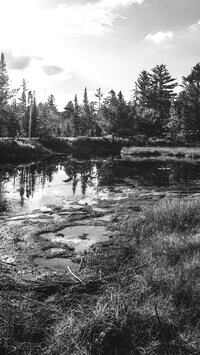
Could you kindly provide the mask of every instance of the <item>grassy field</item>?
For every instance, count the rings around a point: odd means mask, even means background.
[[[2,266],[0,283],[1,293],[1,320],[0,331],[1,335],[0,352],[2,354],[86,355],[127,355],[132,354],[141,355],[182,354],[187,355],[200,354],[200,283],[199,279],[200,265],[200,199],[163,199],[155,203],[129,200],[118,210],[110,226],[113,237],[108,242],[94,245],[87,257],[87,261],[79,282],[66,274],[58,276],[52,275],[31,284],[23,283],[21,279],[13,278],[10,271]]]
[[[187,158],[200,158],[200,147],[123,147],[120,154],[125,155],[135,156],[146,157],[162,157],[160,156],[166,157]]]

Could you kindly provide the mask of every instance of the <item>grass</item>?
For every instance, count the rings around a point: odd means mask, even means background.
[[[139,156],[148,157],[162,157],[160,156],[166,157],[187,158],[200,158],[200,147],[148,147],[123,147],[121,151],[122,156],[123,155]]]
[[[2,301],[1,316],[1,354],[88,355],[155,355],[168,354],[195,355],[200,354],[200,284],[199,280],[200,260],[200,199],[164,199],[154,204],[147,206],[143,204],[136,213],[131,210],[128,205],[123,205],[121,210],[117,211],[118,217],[110,226],[113,236],[111,240],[102,244],[96,244],[87,256],[87,263],[83,275],[84,285],[70,279],[68,275],[63,275],[60,279],[53,276],[32,285],[21,285],[9,277],[9,273],[4,271],[4,278],[0,284]]]

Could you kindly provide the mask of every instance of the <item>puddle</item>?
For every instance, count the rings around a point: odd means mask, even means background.
[[[114,215],[112,214],[108,214],[103,216],[97,219],[100,221],[109,222],[110,222]]]
[[[79,270],[79,264],[73,262],[68,258],[57,258],[49,259],[39,258],[35,258],[34,261],[35,264],[39,266],[48,268],[53,269],[67,270],[68,266],[73,272],[78,272]]]
[[[62,243],[63,245],[65,244],[72,248],[74,248],[75,253],[78,252],[83,252],[89,248],[92,245],[98,242],[102,242],[108,240],[108,237],[106,232],[106,228],[103,226],[90,226],[80,225],[82,226],[77,226],[67,227],[60,231],[56,233],[50,232],[52,233],[48,233],[42,234],[42,238],[50,241],[55,243],[58,242]]]

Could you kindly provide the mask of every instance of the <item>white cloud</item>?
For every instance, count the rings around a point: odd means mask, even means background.
[[[200,20],[197,21],[197,22],[189,27],[190,30],[195,32],[200,29]]]
[[[93,2],[89,0],[85,3],[79,4],[71,2],[61,3],[53,8],[41,8],[39,4],[38,0],[6,0],[1,3],[1,12],[3,15],[0,22],[0,43],[2,51],[9,50],[16,56],[20,56],[24,55],[29,56],[39,56],[44,57],[52,53],[52,43],[54,43],[54,47],[61,48],[66,41],[66,37],[79,37],[85,35],[100,37],[113,30],[114,25],[118,18],[124,19],[116,8],[120,6],[123,7],[131,6],[133,4],[140,4],[145,0],[101,0]],[[7,22],[9,17],[9,27]]]
[[[0,41],[0,52],[11,53],[12,57],[6,58],[10,77],[14,85],[21,82],[23,68],[23,75],[29,82],[32,88],[37,90],[42,95],[46,88],[52,83],[58,85],[63,82],[68,81],[78,72],[87,73],[87,76],[96,77],[96,72],[95,61],[88,61],[89,55],[86,48],[79,46],[80,40],[74,37],[90,36],[91,37],[101,37],[114,30],[114,27],[117,20],[126,19],[120,15],[120,8],[128,7],[134,4],[142,4],[144,0],[101,0],[97,1],[87,0],[57,0],[11,0],[1,1]],[[54,76],[48,74],[57,71]],[[63,67],[63,71],[58,69]]]
[[[99,5],[105,8],[115,8],[121,6],[125,7],[130,6],[133,4],[141,4],[145,1],[143,0],[101,0],[99,4],[101,4]]]
[[[159,44],[167,40],[172,39],[174,35],[173,36],[173,32],[169,31],[164,32],[160,31],[155,34],[153,34],[149,33],[146,37],[145,39],[153,42],[157,44]]]
[[[121,16],[117,14],[114,14],[110,9],[106,9],[100,6],[95,5],[91,4],[88,4],[85,6],[65,7],[67,6],[63,5],[58,6],[56,10],[49,11],[49,15],[48,17],[50,22],[49,25],[50,26],[53,20],[56,25],[57,30],[63,34],[68,35],[76,35],[74,36],[84,35],[101,36],[105,33],[112,30],[113,25],[116,19]]]

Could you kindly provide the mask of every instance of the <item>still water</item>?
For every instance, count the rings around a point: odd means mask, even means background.
[[[125,192],[128,193],[137,189],[145,189],[149,191],[169,191],[184,194],[200,192],[200,161],[189,161],[178,160],[167,161],[146,159],[128,160],[111,158],[92,160],[75,160],[68,157],[63,158],[50,158],[29,164],[13,165],[8,164],[0,165],[0,213],[11,211],[14,213],[30,213],[36,210],[47,211],[53,206],[57,206],[64,207],[71,203],[91,204],[98,199],[120,198]]]

